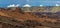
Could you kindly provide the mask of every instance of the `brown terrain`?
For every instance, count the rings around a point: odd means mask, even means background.
[[[8,8],[8,10],[6,10],[0,9],[0,15],[3,16],[14,18],[18,19],[16,20],[21,20],[19,19],[24,20],[35,20],[40,22],[41,21],[42,22],[47,21],[54,22],[52,21],[56,22],[56,20],[52,19],[48,19],[47,16],[43,18],[40,18],[30,12],[24,12],[20,9],[22,8],[17,7],[16,10],[11,10],[13,9]],[[45,19],[44,20],[44,18],[45,18]]]
[[[0,8],[0,18],[2,18],[0,22],[0,27],[2,27],[2,28],[55,28],[55,25],[51,25],[57,22],[57,21],[56,19],[50,19],[50,18],[49,19],[47,15],[45,17],[41,18],[34,14],[32,14],[32,12],[25,12],[21,10],[21,8],[17,7],[15,9],[12,9],[12,8],[7,8],[8,9]],[[49,25],[49,23],[52,23],[52,24],[50,24],[50,26],[46,26],[46,25]],[[12,26],[8,26],[8,24]],[[25,24],[23,26],[20,25]],[[7,26],[4,25],[7,25]],[[13,20],[11,21],[11,20]],[[22,21],[20,22],[20,21]],[[46,23],[46,22],[48,22]],[[25,26],[27,26],[25,27]],[[42,15],[42,14],[41,15]],[[5,20],[5,21],[4,21]],[[12,21],[13,21],[13,22]],[[7,23],[6,22],[7,22]],[[19,23],[18,22],[19,22]],[[25,23],[24,23],[25,22]],[[5,27],[4,27],[5,26]],[[8,26],[8,27],[7,26]],[[29,26],[29,27],[28,27]],[[50,27],[51,26],[51,27]]]

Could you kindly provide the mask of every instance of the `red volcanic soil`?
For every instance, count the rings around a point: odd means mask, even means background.
[[[58,21],[54,19],[50,19],[46,17],[42,18],[40,18],[30,12],[24,12],[20,9],[22,8],[16,7],[14,11],[12,8],[8,8],[6,9],[0,8],[0,16],[4,16],[14,18],[20,21],[29,20],[35,20],[39,22],[43,22],[47,21],[48,22],[56,22]]]

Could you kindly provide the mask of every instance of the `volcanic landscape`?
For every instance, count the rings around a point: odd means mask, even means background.
[[[49,9],[48,7],[40,7],[40,9],[38,7],[36,8],[35,6],[33,9],[30,10],[33,10],[33,11],[30,12],[30,11],[28,12],[28,11],[24,11],[23,9],[26,9],[26,8],[21,8],[21,7],[0,8],[0,28],[60,28],[60,12],[59,11],[58,12],[57,11],[55,12],[56,9],[54,10],[54,8],[60,9],[60,7],[52,7],[52,10],[49,11],[49,12],[46,12],[46,10],[47,8]],[[30,8],[27,8],[27,10]],[[33,10],[33,9],[36,9],[36,10]],[[38,8],[39,10],[37,10]],[[38,13],[37,11],[39,11]],[[44,9],[45,9],[45,12]],[[39,10],[41,10],[39,11]],[[33,11],[35,11],[33,12]],[[40,12],[40,11],[42,11]],[[50,12],[50,11],[52,11]],[[37,11],[36,10],[37,10]],[[43,12],[44,11],[44,12]],[[54,12],[54,13],[53,13]]]

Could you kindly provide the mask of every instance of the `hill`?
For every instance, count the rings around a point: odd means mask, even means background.
[[[0,18],[1,19],[0,22],[3,22],[1,24],[3,24],[3,26],[7,27],[5,25],[7,25],[8,27],[9,27],[10,25],[13,25],[11,27],[19,27],[20,28],[21,27],[21,28],[24,28],[27,27],[28,28],[29,27],[30,28],[30,27],[38,27],[39,28],[42,27],[43,24],[43,28],[46,26],[47,27],[46,25],[48,25],[49,27],[52,27],[51,24],[50,25],[48,23],[56,23],[57,21],[56,19],[52,19],[47,17],[47,15],[44,17],[43,18],[38,17],[37,15],[33,14],[33,12],[24,12],[20,7],[12,7],[12,8],[6,8],[6,9],[5,8],[0,8],[0,16],[2,17]],[[11,24],[8,26],[8,24]],[[42,14],[41,15],[43,16]],[[55,25],[55,24],[52,24]],[[21,23],[21,22],[23,22]],[[45,24],[45,23],[47,23]],[[4,24],[6,24],[4,25]],[[20,26],[20,25],[22,25]],[[38,25],[36,26],[36,25]],[[36,24],[35,23],[36,23]],[[38,27],[39,26],[39,27]]]

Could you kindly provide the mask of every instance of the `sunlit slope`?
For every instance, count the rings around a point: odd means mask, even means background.
[[[60,10],[60,6],[55,6],[57,7],[53,7],[51,10],[51,12],[59,12]]]

